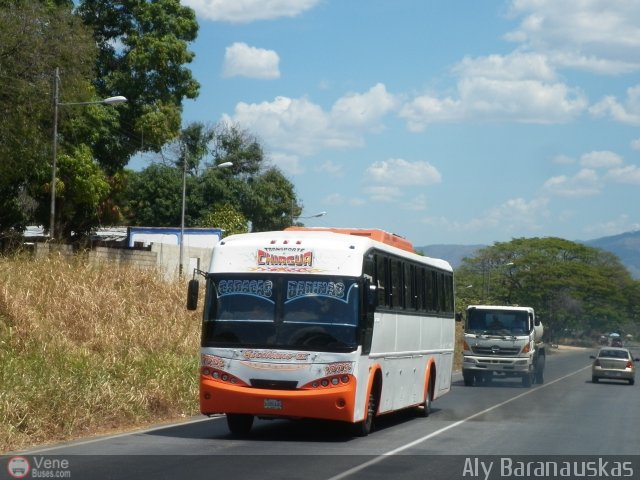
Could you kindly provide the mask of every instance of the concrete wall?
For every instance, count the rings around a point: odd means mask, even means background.
[[[156,268],[161,271],[167,280],[177,279],[179,272],[179,246],[153,243],[150,250],[97,247],[87,253],[89,262],[100,262],[105,261],[133,265],[144,268]],[[191,279],[194,267],[208,272],[212,253],[212,248],[206,248],[183,246],[183,272],[185,277]],[[67,245],[54,245],[46,243],[36,243],[34,250],[35,258],[44,256],[55,251],[65,255],[73,255],[73,249]]]
[[[172,245],[155,243],[151,245],[151,252],[157,255],[157,264],[163,271],[167,278],[174,278],[178,276],[179,270],[179,251],[180,249],[178,245]],[[193,269],[196,268],[206,271],[208,271],[211,260],[212,252],[212,248],[205,248],[189,246],[183,246],[183,272],[184,276],[190,279],[193,274]]]

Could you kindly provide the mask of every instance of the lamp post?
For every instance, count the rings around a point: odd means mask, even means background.
[[[183,272],[183,247],[184,239],[185,221],[186,199],[186,184],[187,160],[186,155],[183,151],[183,164],[182,187],[182,196],[181,219],[181,224],[179,246],[179,276],[182,276]],[[233,162],[223,162],[223,163],[210,167],[213,169],[227,168],[233,166]]]
[[[328,213],[325,211],[323,211],[312,215],[306,216],[301,216],[295,217],[296,220],[301,219],[305,219],[316,218],[321,217],[326,215]]]
[[[326,215],[327,213],[326,211],[322,211],[315,214],[306,216],[299,216],[293,217],[292,215],[291,221],[291,225],[293,225],[295,221],[299,220],[300,219],[308,219],[321,217]]]
[[[95,104],[114,105],[126,102],[128,100],[123,96],[116,96],[97,101],[81,102],[59,102],[59,68],[56,67],[54,75],[54,108],[53,131],[53,151],[52,166],[51,195],[49,236],[50,240],[54,240],[55,236],[55,207],[56,187],[57,169],[58,117],[58,111],[60,106],[90,105]]]

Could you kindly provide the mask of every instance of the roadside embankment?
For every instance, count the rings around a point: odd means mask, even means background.
[[[200,312],[187,312],[184,307],[186,288],[183,281],[166,282],[157,271],[110,264],[88,265],[79,258],[71,260],[59,257],[34,260],[27,257],[0,258],[0,453],[46,443],[189,416],[197,413],[197,379]]]

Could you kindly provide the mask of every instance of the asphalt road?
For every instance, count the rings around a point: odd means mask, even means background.
[[[72,443],[20,453],[30,463],[31,475],[47,471],[59,478],[118,479],[261,479],[375,479],[390,478],[429,479],[529,477],[548,478],[549,470],[527,471],[546,462],[544,468],[586,469],[586,477],[601,478],[620,476],[640,477],[640,386],[611,381],[591,382],[589,355],[594,351],[560,348],[547,357],[544,385],[523,388],[519,379],[496,380],[485,386],[464,387],[460,374],[455,374],[452,392],[434,402],[432,413],[428,418],[419,418],[412,412],[389,415],[378,420],[375,433],[363,438],[353,438],[343,426],[310,421],[256,421],[250,435],[243,439],[231,438],[224,418],[198,419],[183,424]],[[6,465],[9,457],[4,457],[0,465],[0,478],[8,478]],[[565,470],[576,477],[581,471]],[[640,356],[640,349],[635,348],[633,356]]]

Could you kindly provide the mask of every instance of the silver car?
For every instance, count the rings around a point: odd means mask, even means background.
[[[599,351],[597,356],[589,356],[594,360],[592,366],[592,382],[597,383],[600,379],[623,380],[628,381],[630,385],[633,385],[635,380],[635,366],[634,362],[640,361],[640,358],[633,358],[629,350],[625,348],[611,347],[602,347]]]

